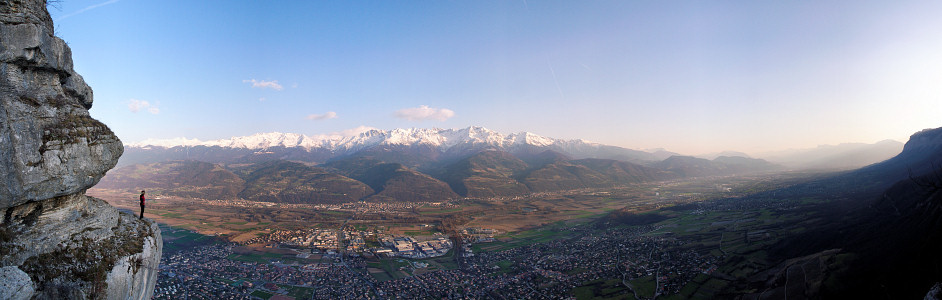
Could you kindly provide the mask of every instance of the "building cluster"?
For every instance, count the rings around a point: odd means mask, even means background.
[[[444,255],[450,251],[453,243],[444,236],[439,234],[434,237],[430,240],[421,242],[412,237],[405,236],[397,237],[385,237],[381,239],[382,245],[389,248],[376,250],[374,252],[379,255],[390,256],[398,256],[408,258],[413,258],[417,259],[424,258],[436,257]]]
[[[283,247],[297,249],[309,249],[313,253],[325,253],[331,255],[338,255],[341,251],[340,247],[341,239],[347,254],[356,255],[367,253],[380,257],[390,257],[394,256],[417,259],[442,256],[448,253],[453,247],[453,243],[444,235],[437,233],[430,238],[421,240],[407,236],[388,236],[378,231],[342,230],[342,237],[338,237],[338,230],[324,229],[307,229],[305,230],[280,230],[242,242],[243,245],[254,244],[265,244],[269,247]],[[367,240],[380,242],[368,247]]]
[[[293,237],[286,241],[280,241],[284,244],[299,247],[307,247],[319,250],[321,251],[334,250],[338,249],[338,244],[337,231],[335,230],[321,229],[310,229],[302,235]]]

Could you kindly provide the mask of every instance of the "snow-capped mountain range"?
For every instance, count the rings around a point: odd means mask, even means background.
[[[428,146],[435,147],[442,151],[447,151],[455,146],[468,145],[478,148],[487,147],[504,150],[522,146],[547,147],[554,148],[577,156],[586,150],[595,151],[604,148],[621,148],[580,140],[565,140],[546,137],[526,132],[515,133],[506,135],[483,127],[472,126],[467,128],[459,129],[417,128],[385,130],[372,129],[352,136],[334,135],[318,135],[310,136],[301,134],[272,132],[219,140],[203,141],[196,139],[179,138],[169,139],[151,139],[129,144],[125,146],[140,148],[158,147],[169,148],[184,146],[192,147],[197,146],[251,149],[265,149],[275,147],[314,149],[322,149],[334,152],[343,152],[354,151],[380,145],[403,146]],[[630,151],[636,150],[622,149]]]

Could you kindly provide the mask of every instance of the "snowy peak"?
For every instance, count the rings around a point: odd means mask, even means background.
[[[481,151],[494,150],[523,155],[533,155],[546,151],[561,153],[573,159],[595,158],[617,160],[638,163],[659,161],[653,153],[594,143],[579,139],[569,140],[556,139],[527,132],[504,134],[482,127],[472,126],[458,129],[422,128],[404,128],[389,130],[370,129],[352,134],[327,134],[307,136],[302,134],[274,132],[207,141],[184,138],[158,140],[152,139],[125,145],[129,153],[136,153],[136,158],[126,158],[125,161],[146,161],[158,156],[177,159],[202,158],[221,162],[227,157],[240,157],[247,151],[261,155],[268,155],[275,158],[304,161],[321,162],[359,153],[370,156],[386,156],[391,161],[407,161],[409,166],[420,165],[424,160],[460,159]],[[213,150],[200,147],[223,148]],[[260,155],[257,159],[268,159]]]
[[[506,135],[481,127],[473,126],[460,129],[416,128],[385,130],[369,130],[353,136],[329,135],[306,136],[301,134],[273,132],[209,141],[183,138],[163,139],[150,139],[127,145],[131,147],[158,147],[171,148],[179,146],[215,146],[229,148],[262,149],[273,147],[300,147],[306,149],[321,148],[333,151],[355,150],[378,145],[396,145],[401,146],[424,145],[437,147],[443,150],[459,145],[491,146],[498,148],[508,148],[525,145],[544,147],[567,144],[589,144],[581,140],[567,141],[550,138],[527,132]]]
[[[216,146],[234,148],[260,149],[279,146],[286,147],[296,147],[300,146],[303,136],[298,134],[273,132],[271,133],[263,133],[242,137],[234,137],[228,140],[217,140],[204,143],[208,146]]]
[[[513,144],[520,145],[546,146],[550,146],[557,143],[558,140],[553,139],[537,135],[527,132],[522,132],[515,135],[509,137],[513,139]]]

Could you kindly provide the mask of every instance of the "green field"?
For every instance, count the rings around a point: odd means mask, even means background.
[[[444,255],[439,257],[429,258],[418,260],[418,261],[430,264],[429,265],[429,268],[435,268],[443,270],[449,270],[458,269],[458,264],[454,260],[454,248]]]
[[[167,212],[169,213],[160,214],[161,216],[169,218],[180,218],[184,215],[181,213],[171,212]]]
[[[649,275],[629,281],[629,282],[640,297],[648,298],[653,297],[656,291],[656,287],[657,283],[653,275]]]
[[[498,241],[486,243],[479,243],[472,245],[472,252],[485,252],[502,251],[528,245],[547,242],[558,239],[568,237],[572,232],[564,229],[566,228],[560,222],[540,229],[523,231],[516,233],[499,236],[500,239],[510,239],[508,242]]]
[[[464,210],[461,208],[451,208],[449,209],[433,210],[419,211],[419,214],[424,215],[432,215],[448,213],[454,212],[458,212]]]
[[[184,249],[188,249],[200,245],[205,245],[218,242],[216,237],[204,235],[188,230],[172,227],[160,224],[161,234],[163,241],[163,250],[165,254],[175,252]]]
[[[249,295],[253,296],[266,300],[272,297],[274,295],[270,293],[260,290],[255,290]]]
[[[278,286],[287,291],[288,291],[287,296],[292,297],[296,299],[311,299],[314,294],[314,288],[308,287],[299,287],[295,286],[278,284]]]
[[[368,273],[372,276],[377,280],[381,282],[391,280],[393,280],[393,278],[388,274],[385,272],[381,272],[383,273]]]
[[[503,261],[499,261],[495,264],[501,269],[497,272],[497,274],[508,273],[512,271],[513,262],[509,260],[501,260]]]
[[[408,267],[412,265],[407,260],[400,258],[391,258],[387,259],[383,259],[377,262],[371,262],[367,263],[368,267],[376,268],[384,270],[386,273],[371,273],[371,275],[378,280],[382,281],[403,278],[411,276],[408,272]],[[404,270],[400,270],[401,266],[406,268]]]

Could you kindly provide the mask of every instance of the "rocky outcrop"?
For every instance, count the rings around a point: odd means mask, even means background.
[[[89,116],[93,98],[92,90],[73,69],[70,50],[64,41],[54,36],[53,25],[44,0],[0,0],[0,299],[75,299],[98,298],[147,299],[152,295],[162,246],[160,232],[156,224],[119,211],[103,201],[85,196],[85,190],[96,184],[116,163],[123,151],[123,145],[107,126]]]
[[[933,129],[925,129],[912,135],[909,140],[904,146],[904,152],[921,151],[935,151],[942,147],[942,128],[937,128]]]

